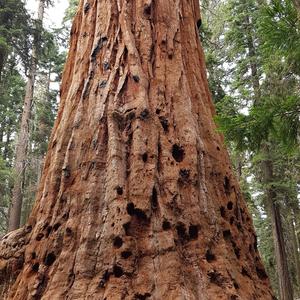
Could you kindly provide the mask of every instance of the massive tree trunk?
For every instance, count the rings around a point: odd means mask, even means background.
[[[3,239],[0,248],[0,275],[10,272],[18,276],[9,284],[2,283],[4,299],[208,299],[234,299],[249,300],[274,298],[257,249],[257,240],[247,208],[231,169],[227,152],[213,122],[214,111],[208,89],[203,55],[197,29],[200,16],[198,0],[162,0],[82,1],[73,25],[70,51],[62,82],[60,108],[50,143],[35,207],[23,232],[25,246],[16,244],[11,256],[7,250],[16,236],[12,234]],[[14,255],[16,247],[24,250]]]
[[[24,99],[24,103],[20,127],[20,131],[18,135],[18,139],[16,149],[15,161],[15,165],[14,169],[15,175],[14,185],[12,195],[12,200],[10,208],[9,217],[9,223],[8,230],[12,231],[20,227],[20,223],[23,198],[22,193],[22,188],[24,180],[25,168],[26,168],[27,152],[29,140],[29,125],[31,113],[33,97],[34,85],[36,73],[37,65],[37,45],[35,45],[32,51],[30,68],[26,86],[26,91]],[[44,12],[45,4],[45,0],[39,0],[38,16],[38,20],[39,24],[42,24]],[[35,44],[37,44],[39,40],[35,40]]]

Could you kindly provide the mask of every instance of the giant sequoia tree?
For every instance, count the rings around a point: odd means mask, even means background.
[[[200,23],[198,0],[134,0],[104,1],[81,1],[72,29],[71,47],[62,82],[60,108],[52,136],[34,209],[25,227],[2,238],[0,249],[0,277],[3,297],[7,299],[246,299],[273,299],[269,282],[257,250],[257,240],[247,208],[232,173],[227,152],[212,120],[214,112],[207,85],[203,55],[199,40],[197,27]]]

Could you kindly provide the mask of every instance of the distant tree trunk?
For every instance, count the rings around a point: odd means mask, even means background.
[[[276,204],[276,192],[274,188],[269,185],[274,181],[273,165],[270,156],[270,150],[267,145],[268,141],[263,141],[261,149],[263,156],[268,158],[261,161],[261,169],[263,173],[263,184],[265,185],[266,205],[268,209],[267,213],[270,215],[272,226],[273,239],[275,251],[276,263],[278,274],[281,300],[293,300],[293,290],[288,269],[288,264],[285,247],[282,224],[279,205]],[[247,43],[249,52],[251,76],[254,96],[254,106],[258,106],[261,105],[262,101],[260,86],[260,77],[259,75],[256,48],[251,31],[251,22],[249,17],[246,17],[246,23],[248,32],[247,37]]]
[[[27,151],[29,139],[29,124],[30,120],[33,96],[34,85],[36,73],[37,63],[38,58],[37,53],[36,44],[32,51],[31,63],[29,73],[27,80],[25,97],[20,127],[20,131],[18,135],[18,139],[16,148],[15,163],[15,178],[13,190],[12,195],[12,199],[9,216],[9,225],[8,230],[11,231],[19,228],[20,224],[21,213],[22,207],[22,186],[24,181],[24,177],[26,165],[27,155]],[[40,24],[42,24],[44,12],[45,4],[45,0],[39,0],[38,16],[38,20]]]
[[[276,201],[277,199],[276,192],[272,184],[274,178],[273,171],[273,166],[272,161],[266,158],[262,163],[262,167],[263,171],[264,183],[267,186],[266,191],[266,199],[268,212],[271,218],[274,245],[276,262],[279,282],[280,300],[293,300],[293,289],[290,278],[288,267],[288,262],[285,247],[284,235],[283,230],[282,223],[279,206]],[[264,146],[264,151],[265,155],[269,151],[267,146]]]
[[[300,0],[292,0],[294,4],[295,8],[297,11],[299,19],[300,19]]]
[[[22,231],[13,232],[4,238],[0,245],[0,273],[4,299],[167,299],[225,299],[257,299],[272,300],[273,294],[257,249],[257,240],[249,213],[231,169],[227,152],[213,122],[214,111],[208,89],[203,55],[196,26],[200,16],[198,0],[162,0],[82,1],[72,28],[71,46],[61,88],[61,102],[44,167],[41,183],[35,206],[27,224]]]

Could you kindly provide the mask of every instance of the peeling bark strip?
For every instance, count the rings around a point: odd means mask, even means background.
[[[60,108],[53,132],[36,203],[27,226],[32,228],[23,245],[24,262],[16,271],[16,277],[9,284],[3,275],[13,256],[2,256],[3,240],[0,245],[0,277],[5,279],[0,283],[9,287],[4,290],[3,299],[171,299],[207,300],[216,299],[265,300],[272,299],[273,295],[256,247],[256,238],[248,211],[231,171],[228,155],[222,146],[223,142],[212,120],[214,112],[207,84],[203,54],[198,36],[197,25],[200,16],[198,0],[135,0],[101,1],[82,1],[73,25],[70,51],[63,77]]]

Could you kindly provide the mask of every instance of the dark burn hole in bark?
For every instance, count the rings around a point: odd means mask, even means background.
[[[230,298],[230,300],[238,300],[238,296],[236,295],[231,295]]]
[[[26,226],[26,230],[25,228],[26,233],[30,233],[32,231],[32,227],[33,226],[30,225]]]
[[[32,252],[31,255],[31,259],[36,259],[37,255],[36,256],[36,252]]]
[[[115,277],[120,278],[124,273],[123,269],[119,266],[118,265],[114,265],[113,269],[113,273]]]
[[[137,293],[134,295],[134,299],[137,300],[146,300],[146,299],[151,297],[151,295],[152,294],[148,293],[143,294]]]
[[[251,276],[248,271],[245,267],[242,267],[242,269],[241,274],[245,277],[247,277],[251,279]]]
[[[122,238],[121,238],[118,236],[114,238],[113,244],[115,248],[121,248],[123,244],[123,242]]]
[[[231,243],[235,254],[238,259],[240,259],[240,250],[241,252],[240,248],[237,247],[236,243],[232,240],[231,239]]]
[[[125,235],[129,236],[130,234],[129,229],[130,231],[130,222],[126,222],[128,223],[123,224],[124,232],[125,230]]]
[[[132,252],[130,251],[123,251],[122,253],[121,251],[121,256],[123,259],[127,259],[132,256]]]
[[[236,289],[236,290],[240,288],[239,284],[235,281],[233,281],[234,288]]]
[[[116,189],[117,194],[121,196],[122,194],[123,196],[123,188],[121,186],[117,186]]]
[[[86,3],[84,7],[84,13],[87,14],[90,8],[90,3]]]
[[[223,218],[225,218],[226,217],[226,213],[225,208],[226,207],[222,206],[220,208],[220,213]]]
[[[108,71],[110,67],[110,66],[109,62],[105,61],[103,64],[103,67],[104,71]]]
[[[148,18],[151,16],[151,4],[147,4],[144,6],[144,10],[143,13],[144,11],[144,15],[147,19]]]
[[[197,23],[197,27],[199,31],[200,29],[202,24],[202,20],[200,19],[198,19]]]
[[[104,287],[106,282],[109,280],[110,276],[110,274],[108,270],[106,270],[103,275],[102,278],[99,283],[99,287],[102,288]]]
[[[228,177],[226,175],[224,178],[224,183],[223,183],[226,194],[230,194],[230,181]]]
[[[208,277],[211,283],[215,284],[221,287],[223,287],[224,282],[225,284],[226,279],[223,275],[215,270],[213,270],[208,272]]]
[[[216,258],[214,254],[212,253],[211,249],[208,249],[206,252],[205,257],[207,261],[208,262],[210,263],[216,260]]]
[[[67,166],[62,169],[64,178],[68,179],[68,177],[69,179],[71,175],[71,171],[69,166]]]
[[[148,109],[145,109],[141,112],[140,116],[141,120],[145,120],[149,118],[150,113]]]
[[[153,187],[151,198],[151,206],[153,210],[154,208],[154,210],[158,208],[158,196],[157,191],[155,187]]]
[[[141,78],[137,75],[133,75],[132,77],[135,82],[138,83],[139,83],[140,79]]]
[[[164,219],[162,226],[163,230],[166,231],[170,229],[171,229],[171,225],[169,221],[165,220]]]
[[[185,240],[187,238],[186,229],[184,224],[180,222],[180,224],[179,222],[176,226],[176,229],[178,237],[182,240]]]
[[[145,164],[148,160],[148,155],[149,154],[145,153],[142,155],[142,159]]]
[[[50,252],[50,254],[49,252],[45,258],[44,263],[46,266],[50,266],[55,262],[56,258],[55,254],[52,252]]]
[[[127,213],[131,216],[133,216],[135,213],[135,207],[133,203],[131,202],[127,204]]]
[[[36,264],[33,264],[31,268],[33,272],[38,272],[39,268],[39,263],[34,263]]]
[[[67,227],[66,230],[66,234],[67,236],[71,236],[72,234],[72,229],[69,227]]]
[[[184,158],[185,154],[185,152],[182,146],[178,145],[179,144],[174,144],[172,148],[172,155],[174,159],[178,162],[182,162]]]
[[[95,60],[98,54],[101,49],[106,43],[108,41],[107,37],[101,37],[98,41],[98,42],[94,49],[93,50],[92,55],[91,53],[92,61],[94,61]]]
[[[46,237],[50,237],[49,236],[52,230],[52,226],[48,226],[47,230],[46,231]]]
[[[107,81],[105,80],[101,81],[99,84],[99,88],[101,88],[101,89],[106,87],[107,83]]]
[[[186,169],[180,169],[179,174],[180,178],[179,176],[178,182],[181,184],[185,184],[189,183],[190,174],[190,170]]]
[[[231,238],[231,231],[229,230],[224,230],[223,232],[223,236],[225,240],[230,240]]]
[[[45,236],[44,235],[43,233],[39,233],[36,238],[37,241],[43,240],[41,239]]]
[[[254,242],[253,246],[256,252],[257,250],[258,252],[258,240],[256,235],[254,235]]]
[[[258,276],[261,280],[264,280],[268,278],[268,276],[263,268],[257,267],[256,268],[256,272]]]
[[[220,147],[218,146],[217,145],[217,150],[220,151]]]
[[[194,240],[198,238],[199,228],[199,226],[197,225],[190,225],[189,228],[189,235],[190,239]]]
[[[164,132],[168,132],[169,128],[169,123],[167,119],[165,117],[161,116],[162,117],[159,117],[160,122],[164,130]]]
[[[54,223],[53,230],[56,232],[58,230],[61,225],[61,223],[56,223],[55,225]]]
[[[134,204],[131,202],[127,204],[127,213],[131,216],[136,216],[137,218],[138,219],[143,221],[148,222],[148,219],[146,213],[142,210],[138,208],[135,208]]]
[[[229,201],[227,205],[228,210],[232,210],[233,208],[233,202],[231,201]]]

